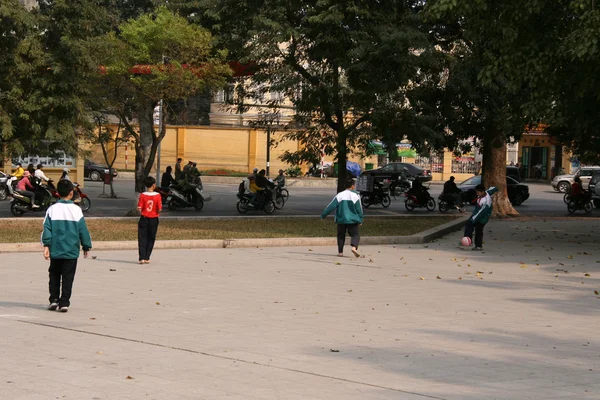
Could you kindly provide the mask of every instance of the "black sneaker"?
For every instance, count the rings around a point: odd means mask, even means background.
[[[58,312],[60,312],[64,313],[68,312],[68,306],[62,306],[64,307],[59,307],[55,310]]]
[[[54,302],[53,302],[46,308],[51,311],[55,311],[59,306],[58,303]]]

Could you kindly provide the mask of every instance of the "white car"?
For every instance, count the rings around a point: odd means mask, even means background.
[[[573,174],[559,175],[554,178],[551,183],[554,190],[564,193],[568,191],[574,181],[575,176],[579,176],[582,182],[582,187],[587,190],[590,180],[595,171],[600,171],[600,166],[588,166],[584,167],[581,167],[574,172]]]

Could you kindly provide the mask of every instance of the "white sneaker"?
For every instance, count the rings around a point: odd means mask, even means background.
[[[36,204],[32,205],[32,209],[36,209],[41,207],[38,205],[34,205]]]
[[[59,307],[55,310],[58,312],[60,312],[64,313],[68,312],[68,306],[62,306],[64,307]]]
[[[58,307],[58,303],[54,302],[50,304],[47,308],[48,310],[53,311],[57,309]]]

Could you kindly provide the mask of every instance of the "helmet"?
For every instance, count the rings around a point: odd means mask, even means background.
[[[24,171],[23,177],[27,177],[32,175],[31,174],[29,171]]]
[[[258,168],[254,168],[253,171],[253,173],[257,173],[258,172]]]
[[[71,171],[67,168],[63,168],[63,172],[69,173]]]

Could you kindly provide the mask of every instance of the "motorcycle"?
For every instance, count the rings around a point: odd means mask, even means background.
[[[571,197],[567,204],[567,208],[569,213],[573,214],[578,210],[583,210],[588,214],[592,212],[593,206],[591,196],[587,196],[577,199],[572,199]]]
[[[412,188],[412,181],[415,179],[412,176],[407,179],[409,180],[403,180],[397,179],[391,181],[389,188],[391,195],[395,199],[405,195],[406,192]]]
[[[76,193],[73,200],[75,204],[79,205],[83,212],[87,212],[91,207],[91,200],[87,194],[83,193],[80,187],[80,184],[73,182],[74,188],[74,190]]]
[[[442,193],[438,198],[438,207],[440,212],[445,213],[450,210],[455,209],[458,205],[458,212],[465,212],[465,207],[464,203],[462,199],[462,193],[460,193],[461,197],[461,201],[460,204],[455,204],[455,200],[454,196],[450,194],[446,194]]]
[[[427,187],[423,187],[424,191],[421,201],[414,192],[415,191],[409,190],[406,194],[405,207],[408,211],[412,211],[416,208],[425,208],[429,211],[433,211],[436,207],[436,203],[434,199],[430,194]]]
[[[35,198],[38,202],[39,208],[33,209],[30,198],[19,193],[13,190],[11,185],[8,186],[12,199],[10,203],[10,210],[13,216],[20,217],[28,212],[34,212],[45,211],[56,202],[59,198],[52,180],[48,181],[44,186],[38,179],[34,179],[32,183],[35,189],[34,190]]]
[[[167,205],[167,199],[170,191],[171,191],[169,187],[169,190],[163,190],[163,188],[157,186],[156,188],[156,192],[157,192],[161,195],[161,199],[163,206]]]
[[[282,209],[285,204],[285,203],[289,197],[289,193],[287,189],[282,188],[278,186],[275,186],[275,195],[274,204],[276,209]]]
[[[172,186],[168,194],[166,201],[167,208],[172,211],[176,210],[178,208],[194,207],[198,212],[204,207],[204,199],[202,195],[202,186],[197,184],[192,184],[192,189],[187,192],[184,192],[181,186]]]
[[[361,192],[361,200],[362,204],[365,208],[369,208],[372,205],[381,204],[385,209],[391,205],[391,199],[388,188],[386,188],[380,185],[374,185],[373,191],[369,192]]]
[[[261,195],[259,194],[260,197],[257,205],[255,206],[250,205],[250,203],[252,196],[246,193],[238,193],[237,196],[239,200],[236,206],[238,211],[243,214],[247,213],[250,210],[262,210],[268,214],[272,214],[276,209],[274,198],[275,196],[275,192],[268,189],[264,189],[265,194]]]

